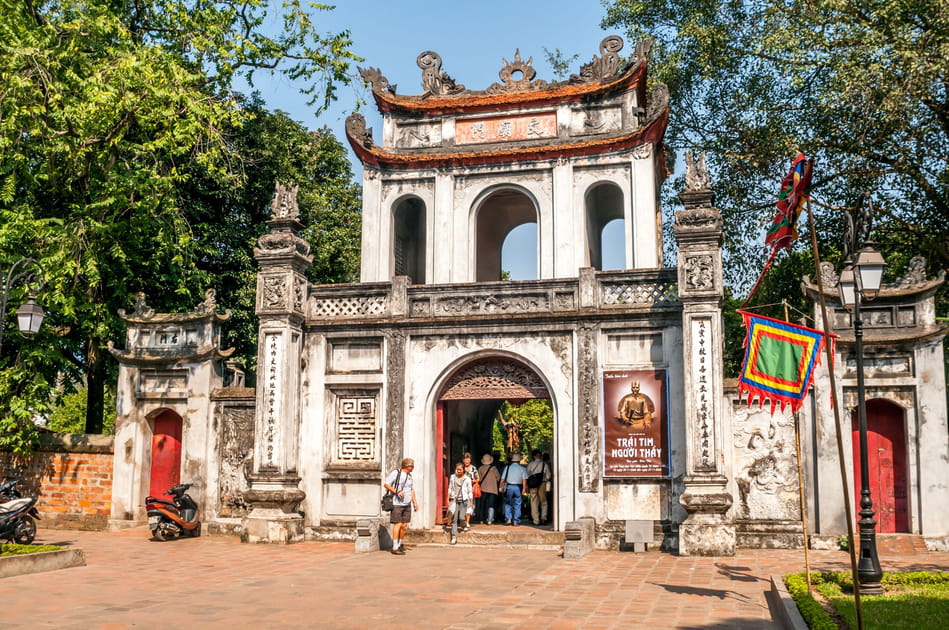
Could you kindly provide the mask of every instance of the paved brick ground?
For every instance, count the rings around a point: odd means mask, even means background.
[[[401,557],[385,553],[354,554],[352,543],[304,543],[286,547],[242,545],[236,539],[207,537],[163,543],[152,542],[144,529],[116,533],[41,530],[37,542],[77,545],[85,550],[88,566],[0,580],[0,625],[4,628],[48,627],[94,629],[145,628],[318,628],[493,629],[774,628],[765,598],[769,575],[802,570],[802,551],[742,550],[734,558],[683,558],[651,551],[645,554],[596,552],[580,560],[564,560],[554,551],[429,546],[413,548]],[[881,559],[885,570],[949,570],[949,553],[932,553]],[[849,568],[849,556],[841,552],[812,552],[813,569]]]

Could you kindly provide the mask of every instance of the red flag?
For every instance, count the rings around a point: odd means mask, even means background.
[[[782,182],[777,204],[777,212],[771,226],[768,230],[765,242],[775,251],[789,247],[792,242],[798,238],[796,224],[807,198],[812,176],[813,160],[807,159],[803,153],[799,153],[792,165],[789,172]]]

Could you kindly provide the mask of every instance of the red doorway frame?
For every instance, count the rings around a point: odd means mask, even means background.
[[[904,410],[898,405],[886,399],[867,400],[867,425],[868,465],[871,495],[878,533],[910,533],[908,490],[907,449]],[[854,468],[854,496],[857,515],[860,509],[861,474],[858,419],[856,409],[852,414],[852,441]]]
[[[180,466],[181,458],[182,418],[172,410],[166,409],[157,415],[153,421],[151,452],[151,461],[149,487],[149,495],[159,497],[171,487],[180,483]]]

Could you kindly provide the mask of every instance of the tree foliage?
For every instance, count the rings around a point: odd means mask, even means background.
[[[553,444],[553,412],[551,401],[547,399],[530,399],[516,406],[507,401],[502,404],[501,411],[505,419],[515,421],[518,426],[518,433],[520,440],[520,453],[524,455],[529,459],[532,451],[537,450],[543,453],[551,453]],[[507,454],[505,429],[498,418],[495,423],[493,450],[498,453]]]
[[[50,393],[59,378],[69,388],[85,380],[89,392],[87,431],[101,431],[104,388],[109,369],[104,341],[120,338],[121,324],[115,311],[128,306],[135,291],[148,290],[153,306],[163,309],[191,308],[208,281],[208,274],[195,263],[201,249],[181,208],[181,192],[196,168],[222,186],[232,186],[243,177],[241,159],[225,134],[243,124],[242,109],[230,90],[233,79],[263,69],[283,71],[314,98],[326,103],[338,83],[345,81],[350,55],[347,33],[320,37],[306,7],[295,0],[283,0],[280,27],[263,24],[270,5],[262,0],[214,1],[108,2],[101,0],[34,1],[0,3],[0,260],[10,261],[25,253],[40,260],[49,282],[41,298],[49,313],[43,332],[29,344],[8,343],[0,360],[0,409],[7,448],[23,448],[29,444],[31,418],[48,413]]]
[[[853,205],[860,191],[869,190],[884,213],[888,249],[919,251],[929,259],[931,269],[949,267],[949,85],[949,15],[944,0],[875,0],[855,2],[844,0],[804,0],[721,2],[686,0],[612,0],[603,26],[624,28],[631,37],[656,40],[650,56],[650,76],[668,85],[674,102],[667,141],[675,149],[705,150],[725,220],[730,279],[738,285],[752,277],[761,264],[760,236],[772,215],[777,185],[798,150],[816,158],[814,196],[830,205]],[[840,240],[840,210],[823,209],[818,216],[821,240]]]

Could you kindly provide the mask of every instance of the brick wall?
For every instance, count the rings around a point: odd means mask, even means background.
[[[93,435],[47,435],[37,451],[26,457],[0,451],[0,479],[14,478],[20,481],[19,489],[26,496],[38,496],[37,508],[41,516],[40,527],[66,529],[107,530],[111,502],[113,451],[113,436]]]

